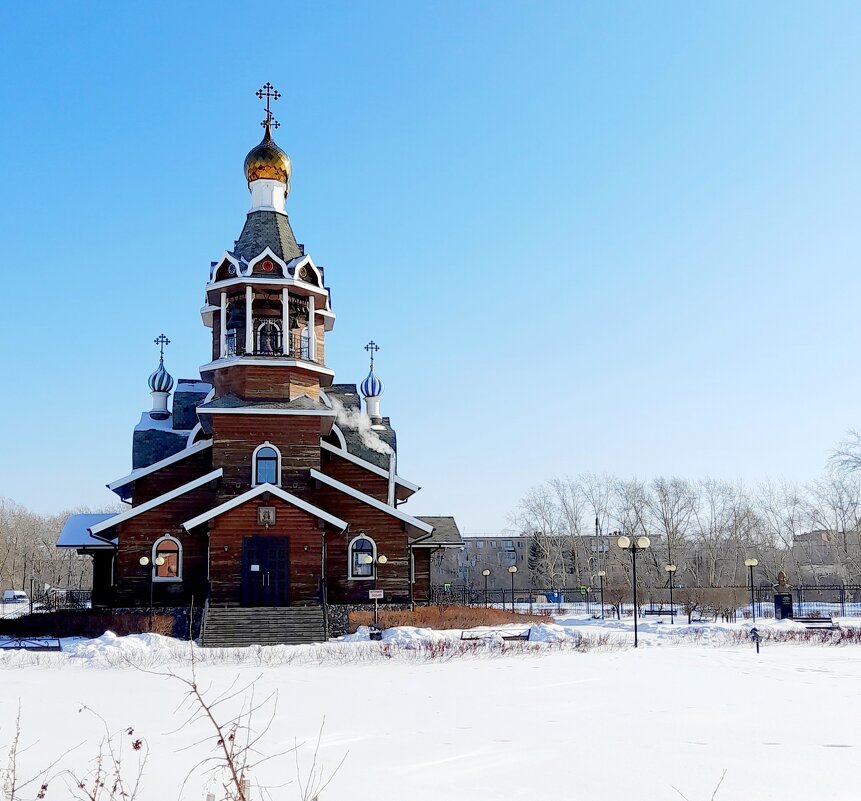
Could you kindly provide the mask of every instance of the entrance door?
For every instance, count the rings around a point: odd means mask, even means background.
[[[289,604],[288,568],[289,564],[289,540],[285,537],[252,536],[243,540],[241,600],[243,606],[280,606]]]

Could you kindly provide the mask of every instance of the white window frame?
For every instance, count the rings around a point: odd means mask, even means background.
[[[276,479],[275,486],[281,486],[281,476],[282,456],[279,448],[267,440],[255,448],[252,455],[251,472],[251,487],[258,486],[257,477],[257,457],[260,450],[264,448],[270,448],[276,452]]]
[[[377,545],[373,538],[366,534],[360,533],[349,542],[348,549],[348,580],[353,581],[371,581],[376,579],[377,565]],[[372,546],[372,556],[371,575],[367,576],[357,576],[353,575],[353,545],[360,540],[366,540],[370,542]]]
[[[171,535],[164,535],[156,540],[152,545],[151,554],[151,561],[152,581],[156,583],[173,583],[182,581],[184,556],[182,543],[179,539]],[[155,563],[159,544],[167,541],[174,542],[177,546],[177,576],[173,577],[161,577],[157,575],[157,566]]]

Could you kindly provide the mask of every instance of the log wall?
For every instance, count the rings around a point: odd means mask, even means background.
[[[274,496],[258,496],[250,501],[215,518],[209,523],[211,600],[212,604],[239,605],[241,594],[243,541],[245,537],[256,536],[286,537],[289,541],[289,605],[318,604],[320,597],[320,581],[322,573],[322,547],[324,530],[316,517]],[[262,505],[276,508],[276,523],[268,528],[258,523],[258,509]]]

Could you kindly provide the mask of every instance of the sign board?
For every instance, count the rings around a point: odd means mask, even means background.
[[[384,595],[383,590],[379,589],[373,589],[369,591],[369,599],[375,600],[383,599]]]
[[[253,572],[259,572],[260,568],[261,567],[257,564],[252,564],[250,567],[250,571]]]
[[[777,620],[788,619],[794,618],[793,605],[793,598],[792,593],[776,593],[774,596],[775,617]]]

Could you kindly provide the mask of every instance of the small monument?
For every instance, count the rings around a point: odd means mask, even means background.
[[[778,582],[774,597],[775,617],[777,620],[786,619],[791,619],[794,617],[793,610],[793,599],[792,594],[786,580],[786,575],[784,571],[778,572]]]

